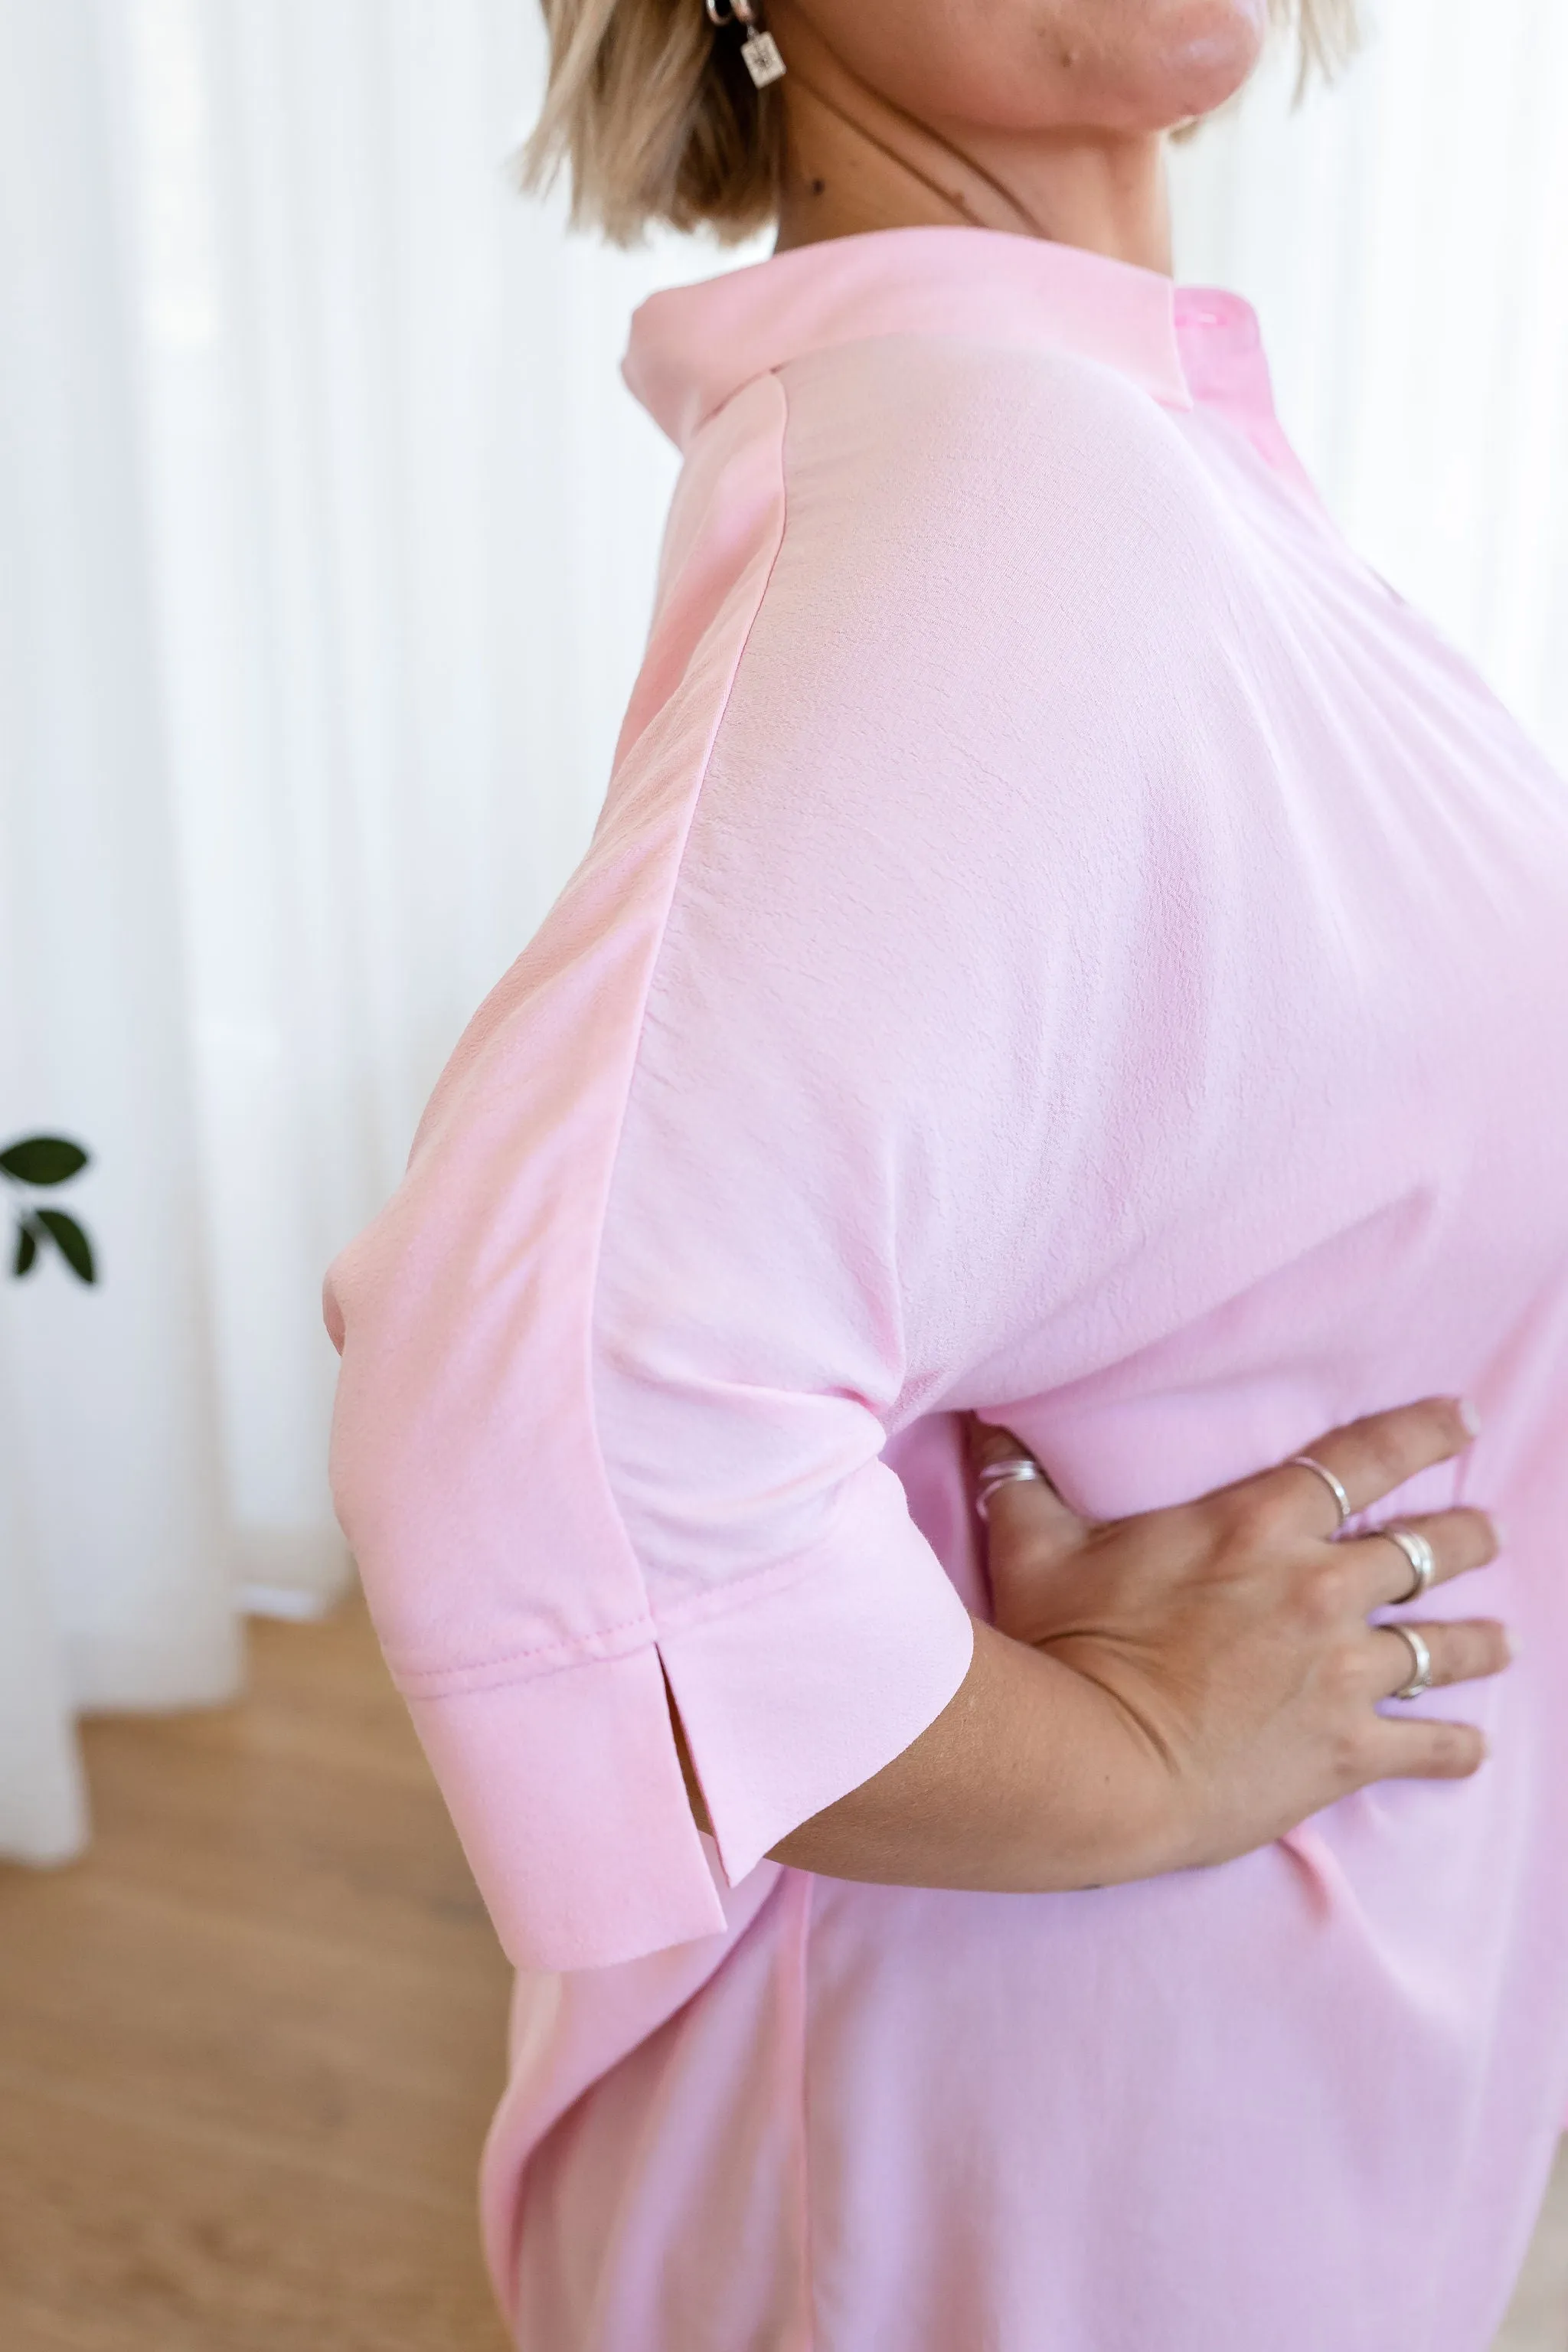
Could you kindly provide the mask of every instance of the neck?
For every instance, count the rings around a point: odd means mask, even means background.
[[[785,108],[785,159],[779,221],[778,250],[828,238],[894,227],[963,225],[1053,239],[1170,274],[1172,262],[1163,138],[1160,132],[1100,132],[1078,128],[1022,133],[919,120],[858,79],[784,0],[775,0],[772,21],[785,26],[789,73],[781,89]]]

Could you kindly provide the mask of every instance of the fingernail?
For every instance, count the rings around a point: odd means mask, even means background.
[[[1505,1626],[1502,1630],[1504,1641],[1510,1663],[1515,1662],[1521,1654],[1521,1643],[1518,1636],[1512,1629]]]
[[[1473,1438],[1479,1434],[1481,1423],[1479,1412],[1474,1403],[1465,1398],[1456,1401],[1458,1416],[1468,1435]]]

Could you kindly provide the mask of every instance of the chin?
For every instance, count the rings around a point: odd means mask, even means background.
[[[1243,87],[1260,59],[1269,31],[1268,0],[1034,0],[1028,10],[1033,37],[1044,46],[1055,106],[1066,100],[1070,120],[1107,130],[1132,132],[1159,131],[1215,110]]]
[[[847,11],[851,37],[869,29],[878,38],[855,47],[839,36],[851,64],[862,78],[922,120],[958,121],[1017,134],[1080,130],[1134,134],[1159,132],[1211,112],[1237,93],[1257,66],[1269,34],[1268,0],[825,0],[825,5]]]
[[[1235,95],[1249,78],[1259,61],[1269,32],[1266,0],[1123,0],[1105,13],[1121,19],[1126,44],[1118,61],[1128,128],[1160,130],[1212,111]]]

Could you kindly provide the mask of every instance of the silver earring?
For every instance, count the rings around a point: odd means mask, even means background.
[[[741,45],[741,55],[755,88],[761,89],[783,78],[787,68],[771,33],[763,28],[753,0],[704,0],[706,15],[717,28],[735,20],[747,29],[747,37]]]

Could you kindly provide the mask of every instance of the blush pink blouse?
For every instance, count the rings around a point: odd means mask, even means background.
[[[945,228],[847,238],[654,299],[637,316],[626,377],[684,453],[647,649],[590,854],[456,1049],[394,1200],[331,1269],[328,1312],[342,1351],[334,1485],[383,1641],[519,1977],[511,2077],[486,2156],[486,2225],[498,2288],[530,2352],[1484,2352],[1521,2255],[1568,2092],[1568,807],[1563,785],[1463,660],[1344,545],[1281,436],[1247,306],[1072,248]],[[764,1859],[781,1836],[898,1755],[958,1687],[985,1599],[954,1415],[973,1407],[1022,1433],[1076,1505],[1104,1517],[1168,1505],[1279,1459],[1341,1420],[1442,1390],[1477,1402],[1479,1443],[1395,1498],[1427,1509],[1471,1495],[1502,1517],[1502,1559],[1434,1594],[1428,1613],[1500,1613],[1522,1647],[1505,1677],[1417,1704],[1482,1723],[1491,1759],[1471,1783],[1379,1785],[1226,1867],[1079,1895],[994,1896],[818,1880]],[[667,1679],[686,1726],[715,1838],[693,1827],[668,1722]]]

